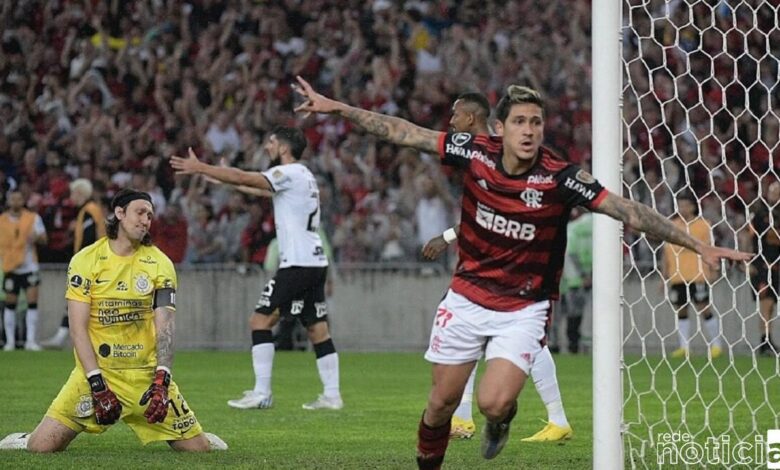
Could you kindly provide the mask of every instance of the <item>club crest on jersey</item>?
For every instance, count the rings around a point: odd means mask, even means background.
[[[152,289],[152,284],[148,276],[144,273],[138,273],[134,278],[134,288],[136,292],[142,295],[146,295],[150,293]]]
[[[93,409],[92,398],[90,394],[80,396],[78,401],[76,404],[74,412],[75,416],[79,418],[84,418],[88,417],[92,415],[94,410]]]
[[[542,202],[543,192],[532,188],[526,188],[520,195],[521,200],[530,208],[542,208]]]
[[[451,140],[454,145],[461,147],[467,143],[472,139],[472,135],[464,132],[453,134]]]

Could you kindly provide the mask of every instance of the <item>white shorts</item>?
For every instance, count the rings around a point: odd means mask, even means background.
[[[506,312],[490,310],[474,303],[450,289],[437,310],[425,359],[433,363],[452,365],[457,365],[479,360],[484,350],[486,360],[501,358],[508,360],[528,374],[536,356],[542,349],[541,341],[545,335],[545,327],[550,310],[550,301],[538,302],[516,311]]]

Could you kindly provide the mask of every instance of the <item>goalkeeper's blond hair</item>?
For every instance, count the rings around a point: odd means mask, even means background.
[[[496,108],[496,119],[503,123],[506,119],[512,106],[516,104],[536,104],[544,111],[545,107],[544,100],[539,92],[529,87],[517,85],[510,85],[504,95],[499,102]]]

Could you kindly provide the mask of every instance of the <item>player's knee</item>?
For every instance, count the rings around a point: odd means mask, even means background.
[[[478,406],[482,414],[490,421],[498,421],[504,418],[511,410],[515,401],[506,397],[502,397],[498,395],[491,395],[489,396],[482,396],[478,397]]]
[[[428,407],[429,412],[442,413],[454,412],[460,402],[461,394],[454,390],[446,389],[442,387],[434,387],[429,397],[428,403]]]
[[[43,438],[39,433],[33,432],[29,437],[27,444],[27,451],[35,453],[51,453],[65,450],[67,446],[68,442],[63,442],[63,439],[51,438]]]
[[[429,413],[436,416],[443,415],[451,415],[455,410],[459,403],[459,398],[455,396],[447,394],[442,395],[432,394],[429,398],[427,408]]]
[[[197,436],[189,439],[178,441],[169,441],[169,445],[173,450],[183,452],[207,452],[211,450],[208,440],[204,434],[200,434]]]
[[[308,326],[307,327],[307,334],[311,342],[315,345],[326,341],[330,339],[329,328],[328,330],[327,322],[321,321]]]
[[[256,312],[250,316],[249,321],[249,326],[251,330],[257,330],[270,329],[274,324],[272,316]]]

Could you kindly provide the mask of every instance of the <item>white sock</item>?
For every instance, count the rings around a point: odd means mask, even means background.
[[[56,341],[60,342],[65,340],[69,335],[69,328],[67,327],[60,326],[54,336],[55,340]]]
[[[472,405],[476,374],[477,370],[476,364],[466,384],[462,398],[458,407],[453,415],[465,421],[472,421]]]
[[[721,347],[721,339],[719,329],[719,324],[716,316],[714,314],[712,317],[703,321],[705,330],[711,342],[711,346]]]
[[[336,352],[321,357],[316,360],[318,372],[324,388],[323,395],[328,398],[340,398],[339,375],[339,364],[338,353]]]
[[[27,330],[26,335],[27,335],[26,340],[29,343],[36,343],[38,319],[39,313],[37,308],[33,309],[29,307],[26,314],[26,326]]]
[[[561,427],[569,426],[563,406],[556,376],[556,367],[549,349],[546,345],[536,357],[531,369],[531,374],[536,388],[547,409],[548,415],[548,420]]]
[[[4,310],[3,320],[6,337],[6,344],[15,344],[16,339],[15,335],[16,323],[16,312],[6,307]]]
[[[678,329],[679,347],[685,349],[689,349],[690,331],[690,318],[678,318]]]
[[[267,396],[271,395],[271,383],[273,360],[275,352],[275,348],[273,343],[261,343],[253,346],[251,350],[252,354],[252,362],[256,380],[254,390],[255,393]]]

